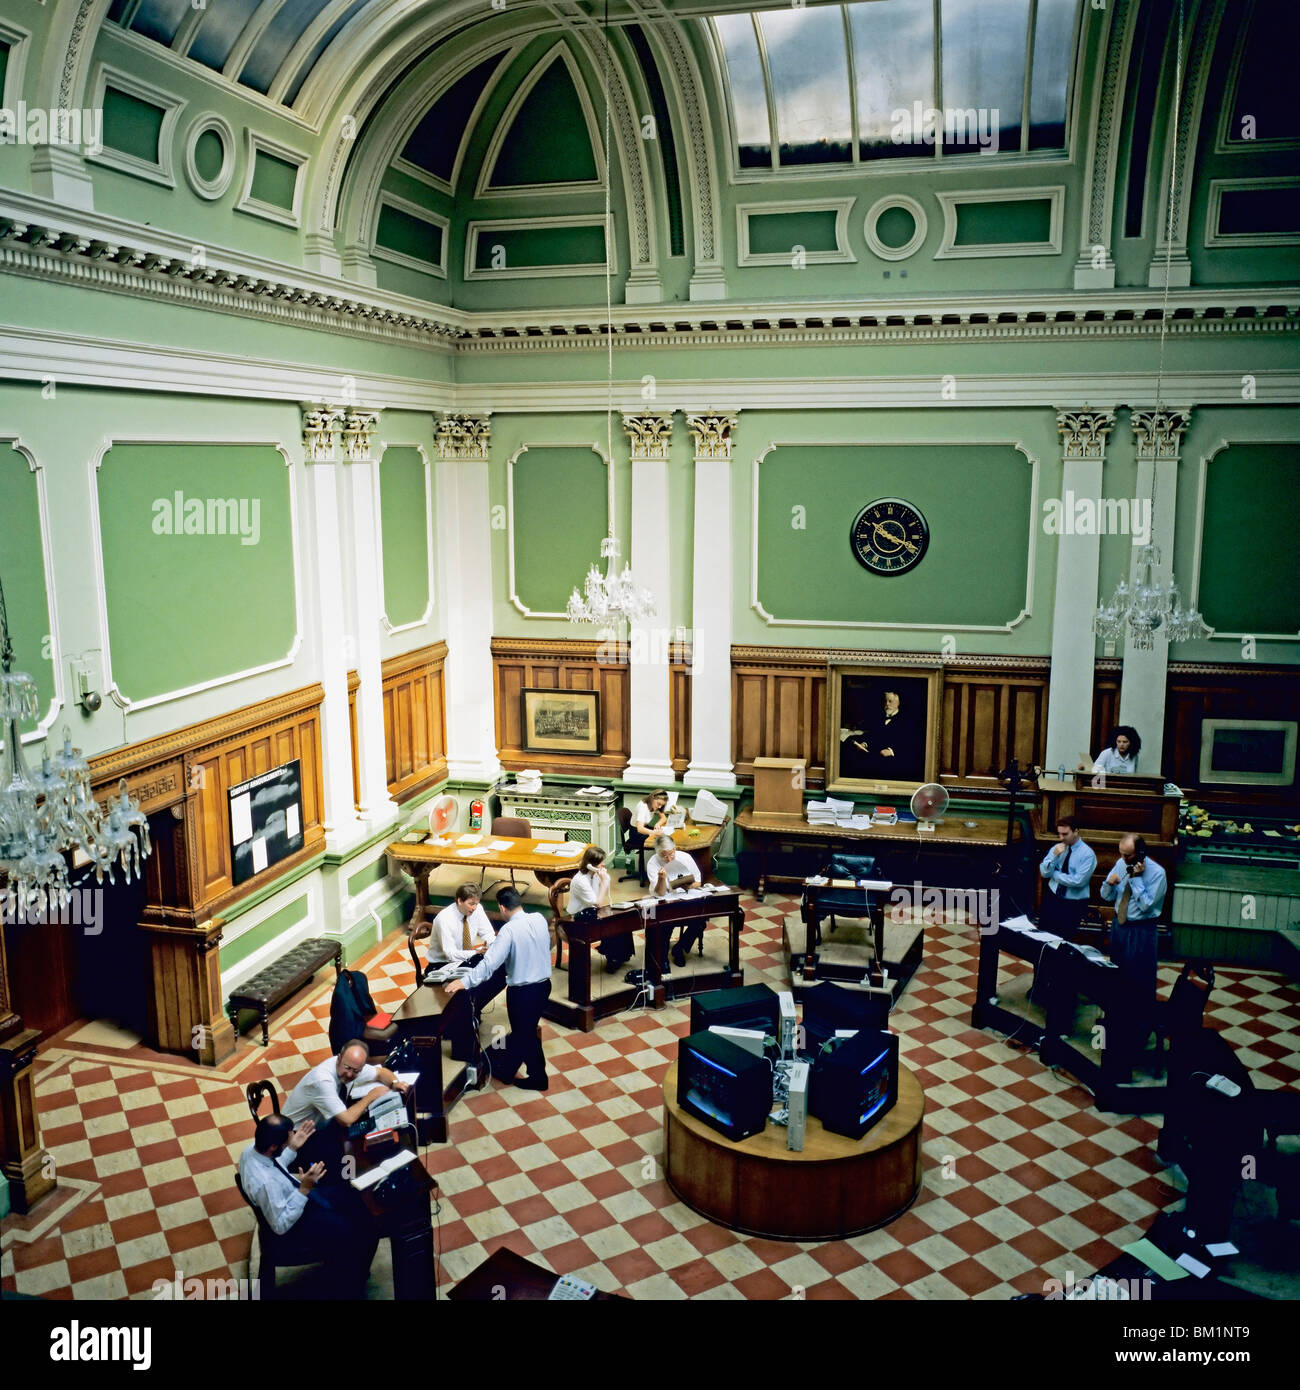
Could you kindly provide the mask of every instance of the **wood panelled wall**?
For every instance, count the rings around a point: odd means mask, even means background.
[[[382,689],[387,783],[389,792],[399,804],[447,778],[444,664],[449,650],[443,641],[385,660],[382,665]],[[356,700],[360,679],[354,670],[348,676],[354,802],[360,801]]]
[[[691,665],[692,653],[689,645],[673,642],[670,651],[670,690],[669,697],[671,766],[678,781],[689,765],[691,754]]]
[[[601,660],[601,643],[594,640],[559,640],[493,637],[491,644],[494,672],[495,735],[501,763],[507,769],[536,768],[543,771],[617,777],[628,763],[630,747],[630,668],[628,664]],[[522,693],[525,688],[599,691],[600,751],[599,756],[525,751]]]
[[[809,783],[821,785],[825,779],[827,664],[831,659],[894,664],[902,670],[917,662],[934,660],[933,655],[746,647],[732,647],[733,759],[738,777],[752,778],[754,759],[762,756],[801,757],[807,760]],[[1049,664],[1045,658],[951,658],[945,665],[941,699],[939,775],[943,780],[988,779],[1005,766],[1012,755],[1020,758],[1022,766],[1041,762],[1045,745]]]

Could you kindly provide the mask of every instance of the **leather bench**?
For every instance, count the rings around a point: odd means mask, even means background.
[[[241,1009],[253,1010],[260,1015],[263,1047],[269,1045],[269,1012],[310,982],[318,969],[332,961],[338,973],[343,965],[342,942],[329,938],[313,938],[303,941],[245,982],[229,995],[226,1010],[238,1037],[238,1014]]]

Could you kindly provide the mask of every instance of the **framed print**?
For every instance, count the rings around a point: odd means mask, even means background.
[[[832,664],[828,669],[828,697],[826,762],[828,791],[908,794],[924,783],[937,781],[939,713],[943,666],[937,662],[932,666],[906,666]]]
[[[522,691],[523,709],[523,746],[526,751],[584,754],[600,754],[599,692],[592,690],[563,690],[526,688]]]

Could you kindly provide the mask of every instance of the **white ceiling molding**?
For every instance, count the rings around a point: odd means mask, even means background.
[[[297,229],[300,225],[304,193],[304,170],[309,162],[309,155],[248,128],[246,132],[246,168],[241,195],[234,209]],[[259,152],[290,165],[294,168],[294,191],[290,209],[257,198],[252,194]]]
[[[1300,245],[1300,230],[1244,233],[1226,233],[1220,230],[1219,222],[1224,192],[1253,191],[1300,187],[1300,176],[1227,178],[1210,179],[1206,215],[1204,245],[1211,249],[1228,249],[1242,247],[1271,247]]]
[[[450,230],[450,219],[387,191],[381,191],[374,208],[369,244],[369,253],[373,258],[380,259],[442,279],[446,279]],[[440,253],[438,259],[423,260],[381,245],[378,240],[380,218],[384,207],[390,207],[411,217],[440,232]]]
[[[905,194],[890,194],[878,199],[867,212],[864,223],[864,236],[869,248],[878,258],[892,262],[909,258],[922,246],[928,232],[928,218],[924,208],[919,201]],[[914,221],[914,232],[907,242],[897,247],[890,246],[879,238],[876,224],[883,213],[894,208],[900,208],[909,213]]]
[[[482,220],[474,219],[467,224],[462,278],[466,281],[476,281],[533,278],[562,278],[588,276],[618,275],[618,246],[612,213],[607,222],[603,214]],[[590,227],[602,228],[604,233],[605,259],[601,262],[551,264],[514,267],[504,257],[501,266],[492,265],[485,269],[478,266],[478,254],[480,239],[496,233]]]
[[[1262,153],[1293,151],[1300,148],[1300,138],[1288,137],[1269,139],[1254,138],[1249,140],[1235,138],[1231,126],[1237,103],[1241,70],[1246,49],[1252,35],[1257,7],[1256,0],[1243,0],[1242,9],[1235,18],[1237,26],[1233,53],[1216,131],[1215,154],[1256,156]]]
[[[23,93],[23,82],[27,56],[30,45],[30,35],[28,31],[0,16],[0,38],[8,47],[4,81],[0,86],[0,106],[12,111],[16,110]]]

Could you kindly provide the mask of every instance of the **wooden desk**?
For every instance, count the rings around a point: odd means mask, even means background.
[[[827,858],[835,851],[860,852],[870,846],[911,853],[913,867],[924,849],[937,849],[948,852],[1006,850],[1006,819],[975,818],[950,811],[932,832],[919,832],[914,822],[856,830],[832,825],[814,825],[798,815],[756,814],[748,808],[736,817],[735,826],[754,842],[761,858],[756,890],[758,901],[763,902],[768,882],[803,882],[803,877],[768,873],[767,867],[769,851],[783,843],[824,845]],[[878,877],[906,881],[907,877],[897,864],[892,873],[880,873]]]
[[[591,997],[591,948],[603,941],[638,930],[646,931],[646,965],[650,976],[652,1001],[657,1009],[672,999],[711,989],[741,987],[744,978],[739,962],[739,933],[743,928],[744,916],[736,889],[697,898],[659,899],[652,917],[643,918],[636,904],[621,904],[600,909],[596,920],[579,922],[569,918],[556,918],[570,942],[567,998],[550,997],[543,1008],[542,1017],[588,1032],[594,1030],[597,1020],[631,1006],[640,992],[636,987],[623,985],[595,1000]],[[662,978],[660,967],[674,928],[707,922],[725,916],[728,926],[728,962],[725,970]]]
[[[449,1291],[448,1298],[452,1301],[535,1301],[547,1301],[560,1277],[505,1246],[501,1246]],[[626,1297],[597,1290],[591,1301],[626,1301]]]
[[[451,833],[452,844],[445,846],[434,845],[427,840],[413,843],[397,841],[387,845],[390,862],[415,880],[416,910],[407,930],[414,930],[428,920],[428,879],[433,870],[444,864],[458,864],[466,868],[477,867],[530,872],[546,887],[560,877],[575,872],[588,843],[571,842],[572,853],[563,857],[546,853],[537,853],[537,847],[557,842],[537,839],[515,839],[483,833],[477,847],[458,844],[459,836]],[[486,844],[506,842],[510,848],[500,851],[488,851]],[[462,854],[458,851],[474,849],[474,853]]]
[[[418,1156],[401,1171],[411,1174],[398,1192],[378,1194],[371,1188],[355,1189],[382,1232],[389,1239],[394,1281],[394,1298],[400,1301],[432,1301],[435,1297],[434,1248],[432,1231],[431,1198],[438,1187]],[[363,1140],[345,1140],[344,1152],[355,1160],[358,1177],[371,1170],[393,1152],[393,1146],[387,1145],[371,1154],[366,1151]],[[414,1151],[414,1140],[404,1133],[398,1141],[400,1147]]]
[[[421,1143],[447,1141],[447,1112],[467,1088],[467,1063],[453,1065],[450,1075],[444,1075],[443,1039],[458,1031],[471,1042],[474,1063],[478,1064],[478,1040],[472,1025],[471,1001],[467,990],[449,995],[442,985],[426,984],[417,986],[393,1015],[392,1020],[397,1027],[393,1047],[408,1039],[416,1050],[421,1077],[416,1086],[416,1122]]]
[[[1041,813],[1036,817],[1035,830],[1055,841],[1055,824],[1058,817],[1070,815],[1078,819],[1085,840],[1090,840],[1089,831],[1108,831],[1116,835],[1129,833],[1142,834],[1150,844],[1172,844],[1176,839],[1180,799],[1177,793],[1165,795],[1163,779],[1117,774],[1075,774],[1063,780],[1044,774],[1037,783],[1042,799]]]
[[[678,1063],[674,1060],[664,1081],[665,1172],[670,1186],[686,1205],[712,1220],[748,1234],[791,1240],[839,1239],[876,1228],[901,1215],[919,1193],[922,1178],[921,1141],[924,1098],[919,1082],[907,1066],[900,1064],[898,1098],[892,1110],[859,1141],[826,1131],[814,1116],[807,1117],[803,1150],[790,1152],[785,1128],[768,1124],[762,1132],[737,1143],[677,1106]]]

